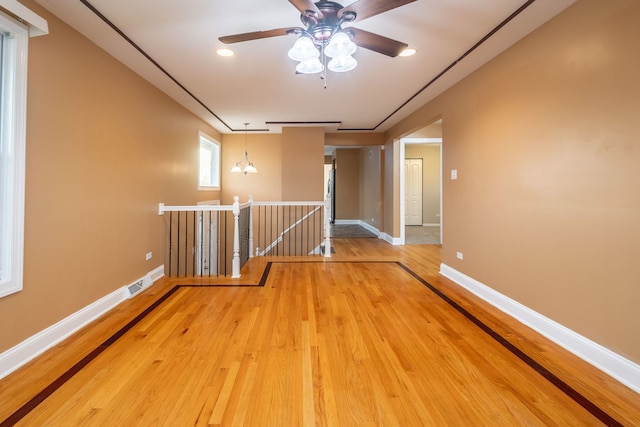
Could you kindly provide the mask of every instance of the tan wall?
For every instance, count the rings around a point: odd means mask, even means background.
[[[380,133],[364,132],[362,133],[358,132],[352,133],[350,132],[346,133],[327,133],[325,136],[325,144],[331,146],[348,146],[352,147],[357,146],[368,146],[375,145],[379,146],[384,144],[384,134]]]
[[[322,128],[283,128],[283,134],[253,134],[249,131],[246,136],[249,159],[259,169],[257,174],[230,173],[230,170],[236,162],[243,160],[245,141],[245,134],[223,134],[222,166],[222,204],[229,204],[233,202],[233,196],[239,196],[241,202],[246,201],[251,193],[256,201],[324,201],[324,132]]]
[[[637,333],[640,271],[640,166],[640,122],[638,118],[640,91],[640,55],[636,55],[640,36],[640,2],[632,0],[581,0],[385,134],[388,141],[407,134],[441,115],[443,120],[443,167],[446,177],[451,169],[458,169],[458,180],[444,179],[443,208],[443,262],[548,317],[638,363],[640,359],[640,340]],[[456,260],[455,251],[464,252],[464,260]]]
[[[381,162],[381,153],[380,146],[369,146],[360,149],[360,198],[359,216],[358,218],[383,232],[382,216],[382,198],[381,185],[382,181]]]
[[[255,201],[282,201],[282,134],[253,134],[249,131],[246,136],[249,159],[258,170],[257,174],[230,173],[230,171],[237,161],[243,161],[245,144],[245,134],[225,134],[222,138],[222,204],[232,204],[234,196],[239,196],[241,202],[246,202],[250,194],[254,196]]]
[[[415,138],[442,138],[442,124],[438,122],[439,123],[434,123],[430,125],[420,129],[410,135],[410,137]]]
[[[422,159],[422,192],[423,196],[422,219],[423,224],[440,224],[440,144],[405,144],[405,158],[413,158]]]
[[[24,291],[0,299],[0,352],[12,347],[29,337],[115,290],[136,280],[164,262],[165,218],[157,215],[157,203],[185,204],[219,197],[217,192],[197,192],[198,130],[220,139],[219,133],[197,118],[32,1],[24,1],[25,5],[48,20],[50,35],[30,39],[28,85],[26,199],[24,269]],[[145,262],[145,253],[152,251],[154,257]]]
[[[319,201],[324,200],[324,132],[324,128],[283,128],[282,181],[282,194],[283,200],[294,201]]]
[[[343,148],[335,150],[336,165],[335,216],[336,220],[356,220],[360,219],[360,150],[356,148]]]

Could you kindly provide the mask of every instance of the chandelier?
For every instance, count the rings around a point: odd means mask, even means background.
[[[247,147],[247,128],[249,123],[244,123],[245,127],[245,141],[244,160],[242,161],[236,162],[234,166],[232,167],[231,172],[236,173],[242,172],[246,175],[248,173],[256,173],[258,172],[253,163],[249,161]]]

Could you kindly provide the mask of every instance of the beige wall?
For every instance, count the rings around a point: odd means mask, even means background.
[[[250,194],[254,196],[255,201],[282,201],[282,190],[281,186],[282,176],[282,134],[253,134],[249,131],[246,136],[246,145],[250,160],[258,170],[257,174],[230,173],[230,171],[237,161],[243,161],[245,144],[245,134],[225,134],[222,138],[222,204],[232,204],[234,196],[239,196],[241,202],[246,202]]]
[[[324,146],[324,128],[283,128],[282,139],[283,137],[282,199],[290,201],[319,201],[324,200]]]
[[[442,125],[440,122],[436,122],[418,130],[410,135],[410,137],[415,138],[442,138]]]
[[[249,159],[259,169],[257,174],[230,173],[230,170],[236,162],[243,160],[245,143],[245,134],[223,134],[222,165],[222,204],[232,204],[234,196],[239,196],[241,202],[245,202],[250,194],[258,201],[324,201],[324,172],[323,168],[324,156],[324,128],[283,128],[282,134],[253,134],[249,131],[246,136]]]
[[[0,299],[0,352],[12,347],[29,337],[119,288],[132,282],[163,263],[165,233],[164,218],[157,215],[158,203],[191,204],[200,200],[218,198],[218,192],[197,192],[198,134],[200,130],[219,140],[220,134],[197,118],[32,1],[24,4],[48,20],[50,35],[30,39],[28,86],[24,275],[24,291]],[[153,259],[145,261],[146,252],[153,252]]]
[[[422,206],[422,224],[440,224],[440,144],[405,144],[405,158],[411,158],[422,159]]]
[[[371,225],[380,231],[384,231],[383,216],[383,165],[381,148],[384,142],[384,134],[366,132],[362,133],[326,133],[325,138],[325,144],[330,146],[351,148],[336,148],[334,155],[336,162],[336,219],[355,220],[361,220]]]
[[[359,219],[371,225],[380,231],[383,231],[382,216],[382,190],[381,151],[380,146],[370,146],[360,148],[360,180],[359,184],[360,194]]]
[[[327,133],[325,136],[325,144],[331,146],[347,146],[351,147],[362,146],[380,146],[384,144],[384,134],[380,133],[362,132],[355,132],[353,133],[349,132],[347,133]]]
[[[640,57],[637,53],[640,40],[640,2],[633,0],[581,0],[385,134],[388,141],[408,134],[442,116],[444,175],[457,168],[458,180],[444,179],[443,208],[443,262],[548,317],[640,364],[640,341],[637,330],[640,295],[640,250],[637,242],[640,235],[640,133]],[[464,252],[464,260],[456,260],[455,251]]]
[[[356,148],[340,148],[335,150],[336,168],[335,199],[335,220],[360,220],[360,150]]]

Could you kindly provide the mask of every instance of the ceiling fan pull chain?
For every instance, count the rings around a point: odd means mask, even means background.
[[[327,89],[327,71],[326,73],[327,66],[327,62],[325,52],[324,50],[325,46],[323,42],[322,46],[321,51],[323,62],[323,71],[321,76],[321,80],[322,78],[324,82],[324,89]]]

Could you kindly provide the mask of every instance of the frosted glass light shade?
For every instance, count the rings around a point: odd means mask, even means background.
[[[345,72],[353,70],[357,65],[357,61],[351,56],[343,56],[334,58],[328,63],[328,67],[330,71],[337,72]]]
[[[348,35],[343,32],[338,32],[334,34],[329,43],[325,49],[325,55],[329,57],[334,58],[344,56],[350,56],[355,52],[357,48],[356,44],[352,42]]]
[[[308,59],[300,62],[296,67],[296,71],[303,74],[312,74],[320,72],[324,69],[324,67],[317,57],[316,58]]]
[[[254,165],[250,162],[244,169],[244,173],[256,173],[258,172]]]
[[[303,61],[319,57],[319,52],[313,42],[309,37],[305,36],[300,36],[296,41],[293,46],[288,52],[288,56],[292,59],[296,61]]]

